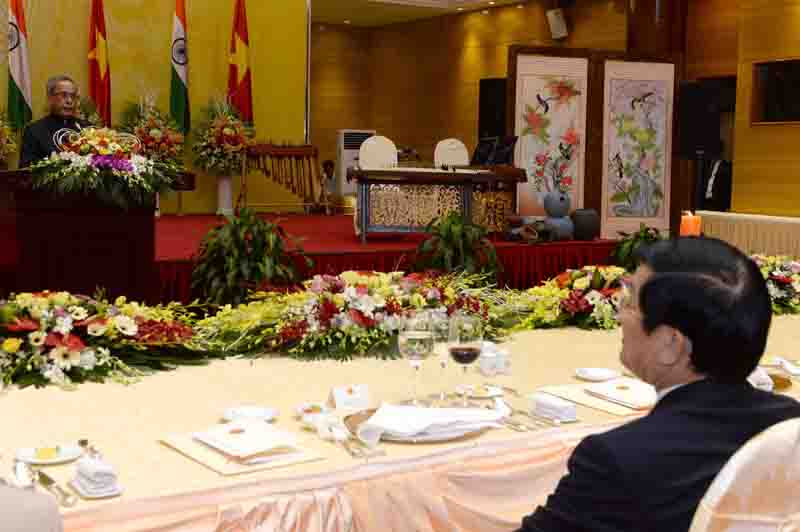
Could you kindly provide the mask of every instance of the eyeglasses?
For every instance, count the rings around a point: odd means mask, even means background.
[[[67,98],[76,99],[77,97],[77,92],[61,91],[60,92],[56,92],[52,95],[63,99],[69,99]]]

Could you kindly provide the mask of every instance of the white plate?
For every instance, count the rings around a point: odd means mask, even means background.
[[[223,419],[228,422],[241,419],[259,419],[268,422],[274,420],[278,415],[278,410],[270,407],[244,406],[239,406],[226,409],[223,415]]]
[[[617,378],[621,376],[619,371],[607,368],[580,368],[576,370],[576,376],[583,380],[594,382],[602,382]]]
[[[16,458],[23,462],[34,465],[51,465],[67,463],[75,460],[83,454],[83,450],[78,445],[63,445],[58,447],[58,453],[54,458],[48,459],[38,459],[35,455],[35,448],[22,448],[17,451]]]
[[[459,439],[464,437],[481,433],[488,430],[489,426],[478,429],[461,429],[420,436],[408,437],[391,436],[384,434],[381,436],[381,440],[394,442],[407,443],[432,443],[445,442]]]
[[[117,485],[111,489],[100,493],[91,494],[82,490],[79,484],[74,479],[68,482],[69,487],[73,489],[81,498],[89,500],[101,499],[115,497],[121,495],[123,492],[121,486]]]

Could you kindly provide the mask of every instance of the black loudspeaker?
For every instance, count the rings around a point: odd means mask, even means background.
[[[717,155],[721,150],[720,127],[720,107],[714,90],[699,82],[683,82],[680,86],[678,101],[679,108],[678,119],[680,157],[687,159],[695,159],[700,151],[707,158]]]
[[[506,78],[489,78],[480,80],[479,87],[478,140],[493,137],[503,137],[506,133],[506,95],[507,85]]]

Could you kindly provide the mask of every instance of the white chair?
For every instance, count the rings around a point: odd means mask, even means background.
[[[435,168],[455,166],[468,166],[470,160],[469,153],[464,143],[457,139],[453,138],[448,138],[437,143],[434,153],[434,164]]]
[[[776,424],[753,438],[734,454],[718,474],[698,506],[689,532],[800,532],[800,448],[800,417]]]
[[[398,164],[398,157],[396,145],[391,140],[386,137],[380,136],[373,136],[364,141],[359,150],[359,160],[358,164],[360,169],[369,170],[395,168]]]

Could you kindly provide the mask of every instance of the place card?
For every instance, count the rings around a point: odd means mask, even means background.
[[[334,387],[331,391],[329,400],[336,410],[362,410],[367,409],[371,406],[368,386],[365,384],[350,385]]]

